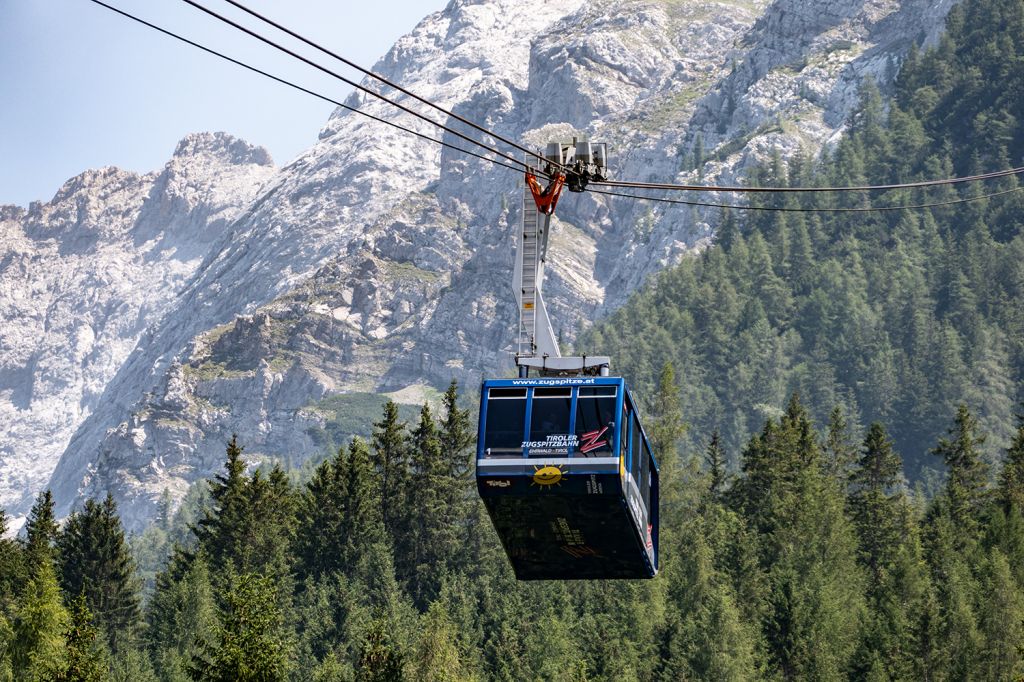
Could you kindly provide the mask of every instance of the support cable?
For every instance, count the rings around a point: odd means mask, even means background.
[[[966,183],[1015,175],[1024,174],[1024,166],[976,175],[893,184],[837,187],[765,187],[731,186],[687,185],[680,184],[637,182],[608,180],[604,181],[593,181],[589,184],[601,186],[634,189],[649,189],[653,190],[746,193],[788,193],[881,191],[919,188]]]
[[[485,144],[467,137],[361,86],[356,86],[391,104],[457,136],[515,163],[514,166],[434,138],[383,118],[373,115],[255,67],[156,25],[100,0],[89,0],[94,3],[133,21],[253,72],[362,116],[439,145],[519,173],[529,166],[523,162],[489,147]],[[814,213],[858,213],[921,209],[967,203],[1010,194],[1022,190],[1024,186],[987,194],[929,203],[879,207],[840,207],[818,208],[753,206],[654,197],[590,188],[586,191],[601,195],[670,204],[738,210]],[[985,174],[901,184],[847,187],[800,188],[688,186],[654,183],[592,182],[591,185],[646,189],[705,191],[720,191],[740,193],[855,191],[903,189],[937,186],[978,181],[1024,173],[1024,168],[1015,168]],[[332,75],[330,71],[283,48],[278,48]],[[182,0],[208,12],[191,0]],[[342,76],[335,76],[347,83],[354,84]],[[239,26],[245,32],[255,36],[252,32]],[[259,38],[277,47],[271,41]],[[229,24],[237,25],[226,19]]]
[[[541,154],[504,137],[421,96],[373,71],[365,68],[356,63],[244,5],[236,0],[223,0],[229,4],[271,26],[360,72],[472,128],[539,160],[545,164],[550,163],[555,167],[565,170],[565,166],[552,162]]]
[[[819,192],[842,191],[879,191],[916,188],[970,182],[1024,173],[1024,167],[956,178],[885,185],[842,187],[744,187],[685,185],[666,183],[646,183],[622,181],[592,181],[591,184],[620,188],[731,192]],[[422,97],[394,82],[356,63],[246,6],[237,0],[223,0],[229,4],[246,13],[362,73],[452,118],[546,163],[550,163],[544,156],[469,120]],[[561,164],[552,163],[555,168],[566,170]],[[189,4],[197,6],[193,0],[183,0]]]
[[[659,197],[653,197],[587,188],[588,192],[607,196],[681,205],[738,210],[813,213],[859,213],[922,209],[968,203],[1002,196],[1024,190],[1024,185],[1014,188],[976,196],[936,202],[910,205],[855,207],[822,207],[816,208],[780,207],[738,205],[671,199]]]
[[[528,165],[520,160],[461,133],[375,91],[291,50],[256,32],[192,0],[182,0],[182,1],[211,16],[259,40],[272,47],[345,83],[350,86],[369,94],[432,125],[475,145],[483,148],[492,153],[525,169]]]
[[[690,191],[727,191],[734,194],[783,193],[824,193],[828,191],[860,191],[905,189],[971,182],[1024,173],[1024,166],[974,175],[888,184],[827,187],[792,186],[777,186],[757,187],[734,185],[696,185],[659,182],[640,182],[621,180],[596,180],[591,183],[601,186],[637,189],[656,189]],[[527,164],[498,150],[435,121],[376,91],[349,79],[278,43],[193,0],[181,0],[232,27],[325,73],[352,87],[370,94],[400,110],[482,148],[524,169]],[[545,161],[562,170],[564,166],[552,163],[544,157],[475,123],[444,109],[439,105],[370,71],[260,14],[235,0],[224,0],[230,4],[261,20],[265,23],[341,61],[346,65],[422,102],[443,113],[484,133],[509,144],[531,156]]]
[[[345,104],[327,96],[265,71],[154,24],[99,0],[90,1],[124,17],[219,58],[294,89],[312,96],[374,121],[381,123],[433,143],[519,173],[523,173],[523,168],[508,164],[429,136],[396,123]]]

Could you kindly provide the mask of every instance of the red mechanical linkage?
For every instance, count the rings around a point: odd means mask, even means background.
[[[566,179],[565,175],[560,173],[554,176],[547,188],[542,188],[535,175],[531,172],[527,170],[526,175],[526,181],[534,198],[539,212],[544,215],[550,215],[554,213],[562,189]]]

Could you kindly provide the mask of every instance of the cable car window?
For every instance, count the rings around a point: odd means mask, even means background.
[[[588,387],[580,389],[577,404],[575,432],[578,439],[577,452],[582,455],[591,456],[606,456],[612,454],[611,445],[613,441],[616,425],[616,407],[615,386],[609,387]]]
[[[491,399],[499,398],[526,398],[526,388],[490,388],[488,395]]]
[[[581,387],[579,390],[579,397],[605,397],[609,396],[614,397],[617,390],[615,386],[596,386],[592,387]]]
[[[496,456],[521,455],[527,403],[525,389],[490,389],[488,396],[485,430],[485,452],[487,456]]]
[[[534,398],[542,398],[563,397],[567,398],[571,397],[571,387],[543,387],[534,389]]]
[[[639,469],[639,460],[643,457],[642,438],[642,433],[635,410],[634,410],[631,421],[632,425],[632,459],[630,463],[630,474],[637,480]]]
[[[650,507],[651,462],[651,454],[647,443],[644,443],[640,474],[638,481],[642,500],[645,508],[649,513]]]
[[[531,456],[568,455],[571,443],[570,428],[571,404],[571,388],[536,388],[534,390],[527,447]]]
[[[622,428],[620,435],[620,458],[623,463],[627,460],[628,456],[629,438],[629,434],[628,427],[630,423],[630,417],[631,413],[628,400],[623,404],[623,415],[621,420]]]

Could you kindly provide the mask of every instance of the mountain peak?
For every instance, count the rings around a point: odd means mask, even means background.
[[[15,205],[0,205],[0,222],[9,221],[14,221],[19,220],[24,217],[26,211],[22,207]]]
[[[264,166],[273,166],[273,161],[269,152],[263,147],[251,144],[230,134],[223,132],[201,132],[187,135],[177,145],[172,158],[181,159],[202,156],[209,156],[232,164],[243,165],[252,164]]]
[[[125,170],[115,166],[106,166],[101,168],[87,170],[67,180],[58,190],[48,205],[53,206],[69,200],[78,195],[90,194],[105,199],[109,197],[110,193],[118,191],[125,187],[139,182],[141,175],[132,171]]]

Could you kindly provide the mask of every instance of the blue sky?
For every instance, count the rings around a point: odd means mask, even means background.
[[[124,19],[86,0],[0,0],[0,203],[26,206],[31,200],[49,200],[64,181],[87,169],[111,165],[142,172],[158,169],[168,160],[178,140],[190,132],[222,130],[267,147],[280,166],[314,143],[333,106],[267,80]],[[394,42],[428,14],[443,8],[447,0],[386,0],[375,2],[340,0],[249,0],[245,4],[365,66],[371,66]],[[110,4],[340,100],[349,93],[349,87],[283,56],[177,0],[105,0]],[[221,0],[202,0],[203,4],[234,17],[243,16]],[[353,75],[339,64],[341,74]]]

